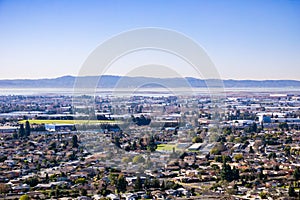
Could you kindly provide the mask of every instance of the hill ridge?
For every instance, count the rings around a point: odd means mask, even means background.
[[[200,79],[192,77],[179,78],[166,78],[146,77],[138,76],[140,77],[118,76],[114,75],[92,76],[79,76],[79,77],[67,75],[55,78],[29,79],[10,79],[0,80],[0,88],[72,88],[76,82],[89,83],[98,83],[98,87],[104,88],[125,87],[123,88],[142,87],[146,87],[150,88],[157,87],[172,87],[176,88],[181,87],[207,87],[206,82],[210,81],[215,79]],[[239,87],[256,87],[260,88],[293,87],[300,88],[300,81],[296,80],[240,80],[228,79],[223,81],[224,87],[230,88]]]

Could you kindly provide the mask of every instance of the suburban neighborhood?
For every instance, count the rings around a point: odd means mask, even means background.
[[[296,94],[246,94],[232,93],[227,95],[220,107],[224,111],[219,113],[219,117],[214,116],[214,106],[207,95],[188,97],[163,96],[159,97],[136,96],[128,98],[108,96],[91,98],[94,102],[92,120],[90,115],[91,107],[73,107],[71,96],[0,96],[1,105],[0,182],[0,191],[2,199],[16,199],[27,197],[33,199],[296,199],[300,197],[300,96]]]

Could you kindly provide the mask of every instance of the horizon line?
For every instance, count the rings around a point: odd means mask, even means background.
[[[192,78],[200,80],[212,80],[217,79],[215,80],[230,81],[300,81],[300,79],[254,79],[249,78],[245,79],[226,78],[225,79],[221,78],[202,78],[190,76],[180,77],[155,77],[138,75],[136,76],[116,75],[110,74],[106,74],[104,75],[99,75],[99,77],[102,76],[122,77],[139,78],[149,78],[166,79],[185,78]],[[0,81],[6,81],[25,80],[33,80],[31,81],[38,80],[48,80],[61,78],[66,77],[75,77],[73,78],[82,77],[95,77],[98,75],[85,75],[81,76],[71,75],[60,75],[62,76],[49,77],[31,78],[0,78]]]

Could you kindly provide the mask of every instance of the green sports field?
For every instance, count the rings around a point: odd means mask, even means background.
[[[24,125],[26,121],[29,121],[30,124],[118,124],[122,123],[120,121],[102,120],[22,120],[18,122]]]
[[[173,151],[174,146],[176,151],[176,144],[159,144],[158,146],[157,144],[157,149],[155,150],[162,151]]]

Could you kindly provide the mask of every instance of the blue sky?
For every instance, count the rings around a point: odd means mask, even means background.
[[[205,49],[218,70],[222,79],[289,79],[300,80],[300,1],[236,1],[232,0],[226,1],[205,1],[147,0],[127,0],[91,1],[51,0],[47,1],[23,0],[1,0],[0,5],[0,64],[1,70],[0,79],[56,77],[66,75],[77,75],[86,58],[97,46],[114,35],[127,30],[144,27],[158,27],[171,29],[182,33],[192,38]],[[117,74],[122,74],[122,68],[117,68],[111,72]]]

